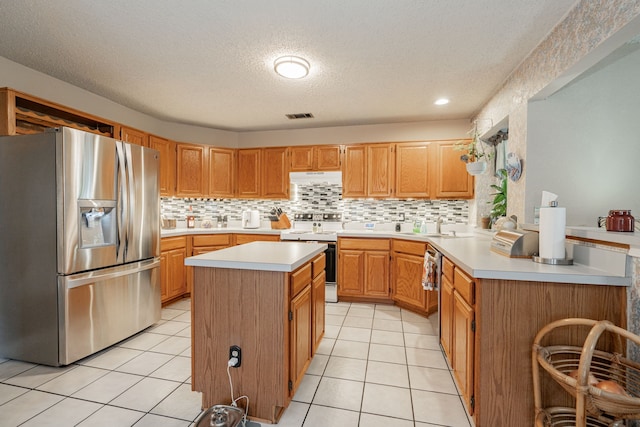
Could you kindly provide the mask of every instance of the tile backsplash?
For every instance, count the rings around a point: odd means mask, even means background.
[[[429,222],[435,221],[438,216],[444,217],[447,223],[468,223],[469,205],[468,200],[404,200],[388,199],[384,200],[364,199],[342,199],[342,188],[338,185],[315,184],[313,185],[294,185],[291,189],[292,195],[291,200],[255,199],[211,199],[177,198],[165,197],[161,198],[161,212],[165,218],[181,220],[185,218],[191,205],[197,220],[225,215],[232,221],[241,219],[241,211],[248,209],[258,209],[261,213],[262,219],[266,220],[269,211],[277,205],[293,219],[293,214],[310,212],[321,213],[343,213],[343,222],[396,222],[404,212],[406,222],[424,218]]]

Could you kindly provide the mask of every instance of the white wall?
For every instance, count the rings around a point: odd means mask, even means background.
[[[640,73],[640,50],[636,50],[603,68],[598,66],[546,100],[531,102],[528,109],[527,164],[525,211],[527,222],[532,222],[534,206],[539,206],[542,189],[559,194],[559,205],[567,207],[567,225],[596,226],[597,216],[606,216],[610,209],[631,209],[636,218],[640,218],[640,136],[640,82],[637,77]]]
[[[348,126],[279,131],[251,132],[235,132],[163,121],[123,106],[97,95],[4,58],[0,56],[0,87],[7,87],[116,122],[151,133],[181,142],[188,142],[236,148],[241,147],[272,146],[313,144],[341,144],[346,143],[445,139],[460,139],[465,138],[470,127],[469,120],[452,120],[359,126]]]
[[[178,141],[206,144],[228,147],[237,147],[237,133],[209,128],[179,124],[163,121],[131,109],[80,88],[16,63],[0,56],[0,87],[7,87],[94,115],[99,117],[171,139]]]
[[[469,138],[468,133],[471,127],[469,120],[463,119],[459,120],[447,120],[389,124],[331,127],[293,130],[244,132],[239,134],[239,146],[244,147],[273,146],[287,146],[313,144],[345,144],[369,142],[412,141],[458,139]]]

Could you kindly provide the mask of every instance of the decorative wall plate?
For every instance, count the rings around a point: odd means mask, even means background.
[[[522,163],[516,153],[511,152],[507,154],[506,165],[507,172],[510,179],[515,182],[521,177],[522,169]]]

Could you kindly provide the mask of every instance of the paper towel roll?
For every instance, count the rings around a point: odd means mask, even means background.
[[[566,209],[559,207],[540,207],[539,232],[539,257],[549,259],[564,259],[566,254],[565,251],[565,237],[566,215]]]

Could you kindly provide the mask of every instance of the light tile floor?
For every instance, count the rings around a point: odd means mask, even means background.
[[[393,306],[339,302],[327,304],[325,336],[293,400],[277,425],[284,427],[417,427],[436,426],[467,427],[471,425],[437,340],[435,315],[428,319]],[[201,412],[201,394],[191,391],[190,328],[190,300],[184,299],[162,309],[162,320],[146,330],[99,353],[61,369],[0,358],[0,427],[21,426],[122,426],[191,427]]]

